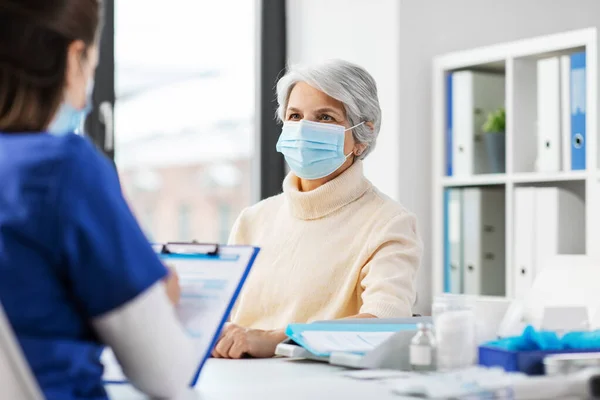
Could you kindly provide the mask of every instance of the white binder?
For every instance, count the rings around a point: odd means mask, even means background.
[[[448,222],[449,226],[448,235],[448,242],[450,254],[449,257],[450,264],[449,268],[450,280],[450,293],[459,294],[463,292],[463,282],[462,271],[463,267],[462,228],[462,214],[463,202],[462,189],[453,189],[449,191],[448,216]]]
[[[504,222],[505,206],[505,193],[503,189],[495,188],[468,188],[463,191],[463,240],[464,294],[500,296],[505,295],[505,226]]]
[[[560,133],[561,129],[560,118],[561,113],[560,104],[560,69],[558,56],[549,58],[542,59],[537,62],[537,148],[538,152],[537,161],[537,170],[543,172],[559,171],[561,168],[561,138]]]
[[[515,198],[514,243],[514,255],[515,259],[513,265],[515,269],[514,274],[514,280],[515,288],[514,293],[516,299],[523,299],[527,294],[532,284],[535,273],[534,266],[535,268],[534,249],[535,237],[534,233],[535,227],[535,188],[531,187],[519,187],[515,189]]]
[[[452,95],[453,141],[452,147],[453,157],[453,175],[461,176],[487,173],[491,172],[490,164],[487,160],[486,151],[481,137],[482,127],[486,120],[488,113],[504,106],[505,94],[505,79],[503,75],[470,71],[459,71],[452,74]]]
[[[571,60],[569,55],[565,55],[560,57],[560,89],[561,95],[560,108],[561,132],[560,130],[561,140],[561,162],[563,171],[568,171],[572,170],[571,153],[572,146],[571,141],[571,103],[570,99],[571,85],[570,72],[571,74]]]

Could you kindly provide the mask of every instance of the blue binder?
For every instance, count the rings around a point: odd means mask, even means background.
[[[585,52],[571,54],[570,93],[571,133],[571,170],[586,170],[586,56]]]
[[[453,74],[449,72],[446,76],[446,176],[453,176],[453,120],[452,115],[453,111],[452,104],[452,90]]]

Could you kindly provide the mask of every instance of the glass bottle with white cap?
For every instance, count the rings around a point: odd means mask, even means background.
[[[412,371],[435,371],[437,363],[437,349],[436,340],[432,330],[432,325],[420,323],[418,325],[418,331],[411,341],[410,350],[410,360]]]

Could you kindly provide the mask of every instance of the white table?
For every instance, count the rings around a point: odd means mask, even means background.
[[[202,371],[195,389],[186,395],[184,399],[211,400],[278,400],[359,399],[399,400],[403,397],[394,395],[380,382],[351,379],[342,375],[344,369],[331,366],[327,364],[300,360],[278,359],[251,359],[237,360],[209,359]],[[107,389],[112,400],[140,400],[146,397],[127,385],[108,385]]]
[[[371,399],[384,400],[414,400],[414,397],[409,398],[393,394],[383,381],[370,381],[353,379],[343,376],[344,369],[332,366],[328,364],[301,360],[277,359],[253,360],[254,359],[236,360],[210,359],[203,369],[196,387],[177,400],[337,400],[367,400]],[[109,385],[107,389],[111,400],[136,400],[147,399],[144,395],[136,391],[130,385]],[[580,400],[574,396],[560,400]]]

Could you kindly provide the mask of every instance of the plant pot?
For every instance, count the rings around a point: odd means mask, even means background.
[[[489,165],[490,173],[504,173],[505,171],[505,132],[489,132],[482,135]]]

